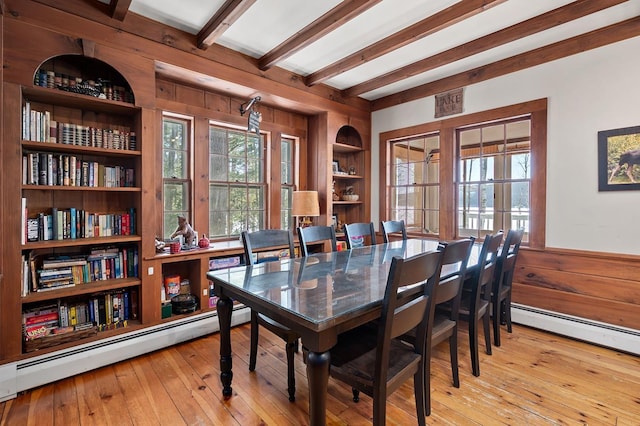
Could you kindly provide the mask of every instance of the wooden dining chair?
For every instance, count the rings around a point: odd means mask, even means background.
[[[381,319],[374,326],[367,324],[339,335],[337,344],[330,350],[330,376],[353,387],[354,401],[359,401],[359,393],[363,392],[373,398],[373,425],[385,425],[387,397],[407,380],[413,378],[415,400],[418,424],[425,425],[425,388],[424,383],[425,351],[431,347],[430,330],[433,318],[433,301],[441,268],[442,252],[433,251],[421,254],[405,259],[398,257],[392,259],[383,301]],[[417,338],[413,345],[395,338],[417,327]],[[401,291],[401,287],[424,282],[424,287],[419,291]]]
[[[295,381],[294,354],[298,349],[299,335],[287,327],[261,313],[251,310],[250,355],[249,370],[254,372],[256,364],[259,331],[259,326],[263,326],[286,342],[285,348],[287,360],[288,393],[290,401],[295,401]],[[262,261],[256,257],[259,253],[288,250],[290,258],[295,257],[293,235],[291,231],[285,230],[262,230],[254,232],[243,231],[241,235],[244,249],[245,260],[248,266]],[[266,257],[271,261],[274,257]]]
[[[508,333],[512,333],[511,312],[511,304],[512,282],[519,250],[524,234],[524,230],[519,230],[509,229],[499,257],[494,279],[491,299],[494,340],[495,345],[499,347],[501,345],[500,336],[500,325],[505,321]]]
[[[431,339],[431,349],[439,344],[448,339],[453,383],[454,387],[459,388],[458,343],[457,339],[458,329],[458,314],[464,278],[466,274],[468,260],[474,243],[474,238],[449,242],[440,242],[438,249],[442,254],[442,271],[434,301],[435,306],[448,304],[450,309],[443,311],[435,311]],[[431,350],[426,352],[424,377],[425,391],[425,414],[429,416],[431,411],[430,400],[430,360]],[[414,329],[399,338],[414,344],[417,330]]]
[[[381,227],[383,235],[383,243],[389,243],[389,237],[393,234],[399,234],[403,240],[407,240],[407,234],[404,220],[397,221],[392,220],[388,221],[381,221]]]
[[[486,236],[478,259],[478,263],[471,277],[465,281],[464,286],[469,291],[463,291],[459,311],[459,317],[468,321],[468,329],[472,371],[474,376],[480,376],[479,360],[478,323],[482,321],[485,339],[486,353],[491,355],[490,314],[490,301],[492,285],[496,268],[499,248],[503,238],[503,232],[499,231],[495,234]]]
[[[357,223],[345,224],[344,228],[346,237],[347,249],[350,249],[360,247],[367,245],[373,245],[377,244],[373,222],[368,223]]]
[[[306,227],[298,227],[297,230],[301,252],[304,257],[309,256],[309,246],[313,244],[317,244],[326,242],[330,243],[331,251],[337,251],[337,246],[335,230],[332,226],[310,226]]]

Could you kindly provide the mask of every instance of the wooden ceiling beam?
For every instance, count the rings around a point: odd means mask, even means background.
[[[263,71],[267,70],[278,62],[292,55],[298,51],[314,42],[370,8],[382,0],[345,0],[322,16],[264,55],[258,61],[258,68]]]
[[[197,36],[197,47],[201,49],[205,49],[212,45],[222,34],[254,4],[257,0],[227,0],[223,6],[219,9],[199,32]]]
[[[324,81],[409,44],[451,26],[503,2],[506,0],[471,0],[457,3],[402,30],[382,39],[309,75],[305,79],[305,83],[310,86]]]
[[[116,20],[123,21],[125,17],[129,10],[132,0],[110,0],[109,12],[111,17]]]
[[[586,51],[604,46],[631,38],[640,36],[640,15],[633,18],[574,37],[517,55],[483,66],[469,70],[378,99],[371,102],[371,111],[379,110],[458,88],[488,80]]]
[[[341,95],[348,97],[357,96],[422,73],[522,38],[574,20],[629,0],[579,0],[561,7],[513,25],[483,37],[471,41],[374,78],[343,90]]]

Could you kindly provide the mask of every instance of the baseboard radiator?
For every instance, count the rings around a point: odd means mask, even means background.
[[[0,402],[16,397],[17,393],[81,373],[144,354],[188,340],[218,331],[219,325],[217,312],[206,312],[181,319],[119,335],[113,338],[96,341],[85,344],[12,363],[0,365]],[[243,307],[234,310],[232,317],[232,326],[250,321],[250,309]]]
[[[622,327],[579,317],[568,315],[514,303],[512,307],[512,322],[540,329],[591,343],[640,356],[640,330]]]

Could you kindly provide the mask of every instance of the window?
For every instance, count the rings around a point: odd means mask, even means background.
[[[294,224],[292,218],[292,194],[294,190],[294,156],[295,140],[287,137],[282,137],[281,142],[281,207],[281,229],[294,229]]]
[[[432,233],[439,233],[439,165],[440,161],[439,144],[439,138],[437,134],[413,137],[405,140],[394,141],[391,146],[391,167],[390,202],[389,219],[394,220],[404,220],[409,232]]]
[[[456,137],[458,149],[457,192],[457,232],[459,237],[473,236],[479,238],[499,230],[518,229],[525,229],[525,240],[529,230],[531,147],[529,118],[511,120],[456,129]]]
[[[254,231],[265,228],[266,216],[265,147],[264,136],[242,130],[234,129],[211,124],[209,130],[209,228],[210,238],[237,237],[244,230]]]
[[[480,238],[498,230],[525,229],[524,241],[531,248],[544,248],[546,224],[546,153],[547,99],[540,99],[380,133],[380,164],[385,167],[380,176],[381,193],[380,208],[380,220],[405,219],[411,233],[430,231],[443,241],[469,236]]]
[[[163,118],[163,140],[162,163],[163,193],[163,238],[168,240],[177,226],[177,215],[185,216],[190,222],[191,194],[190,152],[191,136],[191,120],[166,114]]]

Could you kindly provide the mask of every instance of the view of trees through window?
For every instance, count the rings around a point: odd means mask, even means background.
[[[498,230],[525,229],[525,239],[529,231],[530,215],[531,146],[530,135],[530,118],[518,118],[505,121],[462,128],[455,131],[458,149],[457,188],[457,226],[459,237],[472,236],[479,238]]]
[[[209,226],[210,238],[233,237],[238,236],[244,230],[254,231],[265,228],[266,212],[266,202],[265,197],[266,185],[265,181],[264,136],[242,130],[227,128],[216,125],[210,125],[209,134]]]
[[[175,117],[165,116],[163,120],[163,156],[162,167],[164,208],[163,213],[163,238],[168,239],[177,226],[177,215],[183,215],[190,221],[190,174],[189,165],[190,157],[189,153],[190,137],[190,121]]]
[[[439,194],[440,190],[439,179],[440,163],[439,138],[437,134],[420,136],[394,142],[391,146],[391,154],[392,162],[390,196],[390,220],[404,220],[408,231],[412,232],[433,233],[437,234],[439,230]]]
[[[281,141],[281,158],[280,162],[281,166],[281,208],[280,223],[281,229],[293,229],[294,225],[292,219],[292,195],[294,188],[294,154],[295,140],[291,138],[283,137]]]

